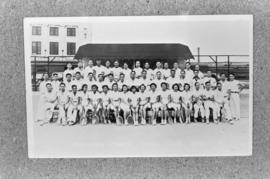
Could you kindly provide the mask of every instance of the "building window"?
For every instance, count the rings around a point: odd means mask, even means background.
[[[57,42],[50,42],[50,55],[58,55],[59,53],[59,43]]]
[[[67,36],[76,36],[76,28],[67,28]]]
[[[41,53],[41,42],[39,41],[33,41],[32,44],[32,54],[36,55],[40,55]]]
[[[76,52],[76,43],[70,42],[68,42],[67,45],[67,55],[74,55]]]
[[[32,26],[32,35],[41,35],[41,26]]]
[[[58,36],[59,32],[59,28],[57,27],[50,27],[50,36]]]

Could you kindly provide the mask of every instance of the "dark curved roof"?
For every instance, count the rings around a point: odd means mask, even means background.
[[[76,59],[80,59],[84,57],[98,58],[103,59],[108,58],[112,59],[112,58],[135,59],[160,59],[164,58],[169,59],[194,59],[194,58],[188,46],[182,44],[176,43],[161,44],[151,43],[147,43],[145,44],[88,44],[80,46],[74,58]]]

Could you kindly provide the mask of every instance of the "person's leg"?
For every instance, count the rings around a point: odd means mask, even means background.
[[[62,105],[58,105],[58,111],[59,111],[57,123],[60,125],[62,125],[64,113],[64,109]]]
[[[202,120],[206,119],[205,118],[205,110],[202,104],[199,106],[199,112],[200,110]]]
[[[213,119],[214,123],[218,124],[216,123],[218,123],[218,118],[217,120],[218,114],[217,116],[219,109],[217,109],[217,105],[213,102],[211,100],[210,105],[211,110],[212,108],[213,114]]]
[[[234,121],[236,118],[236,105],[235,101],[234,97],[235,99],[235,94],[233,93],[232,92],[229,102],[231,112],[232,118]]]
[[[239,120],[240,120],[240,98],[239,94],[235,94],[234,101],[235,101],[235,105],[236,109],[235,108],[236,115],[236,119]]]
[[[199,105],[195,103],[194,106],[194,119],[197,119],[198,118],[198,114],[200,109]]]
[[[209,124],[210,110],[209,101],[205,101],[204,105],[205,107],[205,111],[206,123]]]

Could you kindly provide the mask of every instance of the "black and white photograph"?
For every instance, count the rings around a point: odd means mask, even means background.
[[[29,17],[24,19],[24,36],[27,120],[28,154],[29,158],[100,158],[123,157],[162,157],[247,156],[252,155],[253,53],[253,17],[249,15],[195,15],[193,16],[159,16],[71,17]]]

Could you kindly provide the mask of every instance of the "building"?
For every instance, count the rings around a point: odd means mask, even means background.
[[[55,61],[60,60],[64,57],[70,56],[71,60],[80,46],[87,43],[91,43],[91,29],[89,29],[89,26],[79,26],[75,24],[61,24],[63,23],[55,24],[42,24],[31,24],[32,31],[31,34],[32,52],[32,56],[36,56],[39,57],[38,61],[43,61],[42,57],[49,56],[53,56],[56,58]],[[64,59],[67,60],[69,59]]]

